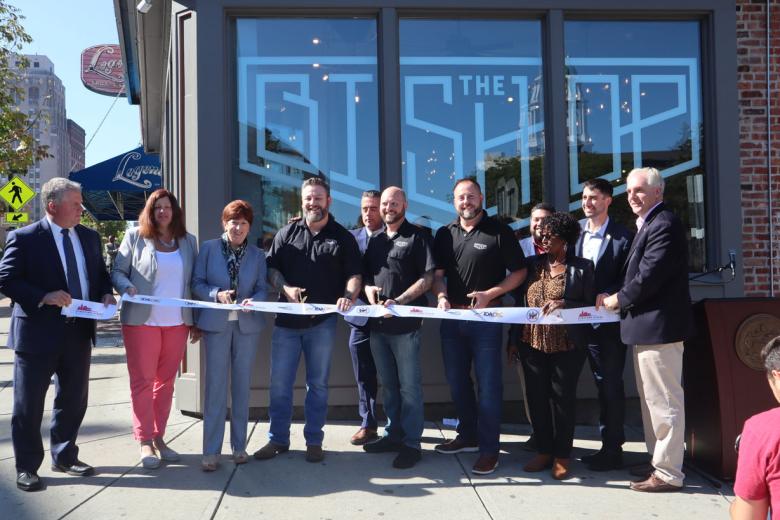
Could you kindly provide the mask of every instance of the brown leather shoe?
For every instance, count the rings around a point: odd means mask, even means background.
[[[652,474],[644,481],[632,482],[630,484],[630,489],[642,492],[651,492],[655,493],[660,492],[676,492],[681,490],[683,486],[675,486],[666,482]]]
[[[570,466],[570,458],[555,458],[553,462],[551,473],[552,477],[557,480],[564,480],[570,478],[569,464]]]
[[[375,441],[378,437],[377,430],[373,428],[361,428],[351,437],[350,442],[353,445],[363,445],[370,442]]]
[[[499,462],[499,455],[497,454],[481,454],[472,469],[472,473],[479,475],[485,475],[494,472],[498,466]]]
[[[644,463],[639,465],[631,467],[629,470],[630,475],[637,477],[641,477],[640,481],[641,480],[646,480],[656,469],[649,463]]]
[[[305,460],[311,463],[315,463],[320,462],[324,460],[324,454],[322,446],[316,445],[307,445]]]
[[[524,465],[523,470],[527,472],[539,472],[551,468],[553,463],[553,459],[552,455],[542,454],[537,454],[534,458]]]

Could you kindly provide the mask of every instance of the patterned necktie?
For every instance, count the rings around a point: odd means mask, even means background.
[[[69,293],[73,299],[83,299],[80,280],[75,253],[69,234],[69,230],[64,228],[60,231],[63,235],[63,247],[65,255],[67,271],[67,277]]]

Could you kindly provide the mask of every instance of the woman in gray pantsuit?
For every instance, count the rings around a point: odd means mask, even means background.
[[[223,441],[227,406],[228,373],[231,381],[231,445],[234,463],[242,464],[248,461],[246,450],[249,395],[251,370],[264,321],[263,313],[204,309],[199,312],[196,324],[202,332],[205,345],[205,395],[202,470],[213,471],[217,469]],[[203,243],[195,263],[192,282],[192,293],[197,299],[222,303],[261,301],[266,297],[266,259],[262,250],[248,243],[247,238],[253,219],[253,210],[249,203],[241,200],[231,201],[223,210],[222,222],[225,233],[219,238]]]

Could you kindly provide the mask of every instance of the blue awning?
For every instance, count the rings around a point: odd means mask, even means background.
[[[71,172],[68,178],[81,184],[85,209],[97,220],[136,220],[145,203],[148,194],[162,186],[159,155],[144,154],[142,146],[130,151],[82,170]]]

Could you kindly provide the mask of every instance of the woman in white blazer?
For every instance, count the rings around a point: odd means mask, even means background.
[[[264,325],[264,315],[259,312],[231,311],[215,309],[205,309],[198,312],[197,325],[202,332],[205,345],[205,393],[202,470],[213,471],[217,469],[223,441],[227,408],[227,382],[230,373],[231,411],[230,437],[233,459],[236,464],[246,463],[248,459],[246,450],[249,398],[251,371],[261,331]],[[264,252],[248,242],[247,238],[253,221],[253,210],[248,202],[236,199],[223,208],[222,221],[224,232],[220,238],[204,242],[196,260],[192,283],[193,295],[199,300],[230,304],[264,300],[266,295],[266,261]]]
[[[175,378],[185,352],[187,338],[193,324],[192,310],[187,308],[144,305],[124,302],[120,314],[131,388],[134,436],[141,444],[141,461],[144,467],[150,469],[159,467],[161,460],[178,461],[180,455],[166,445],[163,439],[171,407]],[[139,226],[126,232],[116,257],[111,274],[112,282],[118,293],[132,295],[139,294],[161,297],[190,298],[190,281],[198,245],[194,236],[186,232],[181,210],[175,197],[165,189],[158,189],[150,195],[139,218]]]

